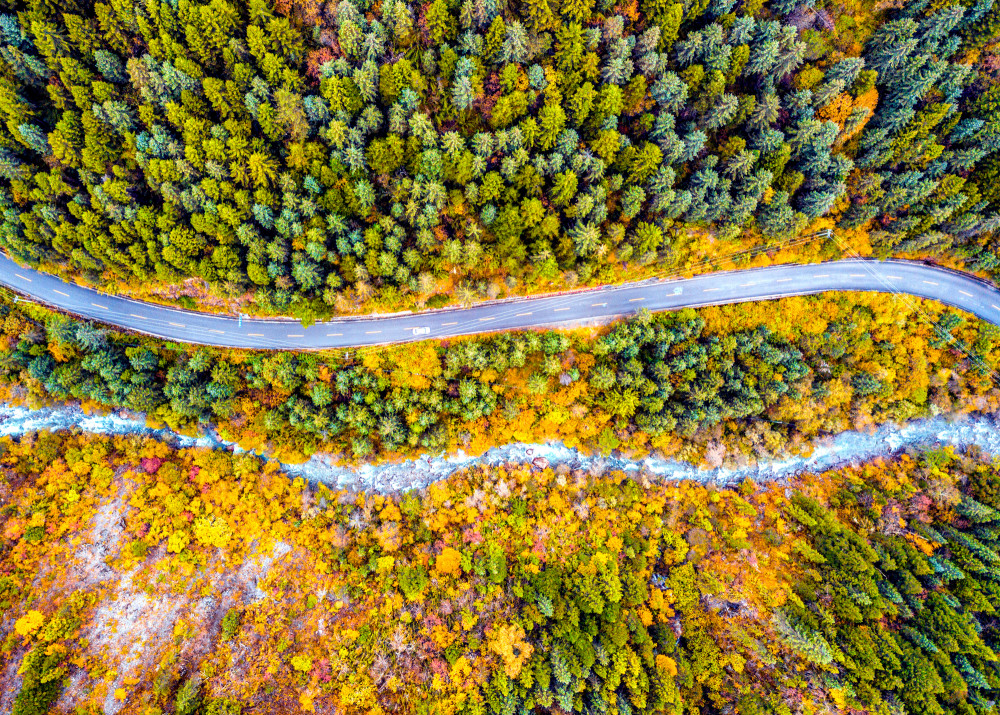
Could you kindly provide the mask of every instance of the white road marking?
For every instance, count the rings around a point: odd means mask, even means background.
[[[888,280],[913,280],[913,277],[906,279],[901,276],[884,274],[878,277]],[[765,284],[769,281],[758,281],[738,285],[742,287],[748,287]],[[110,312],[111,307],[91,301],[90,305]],[[701,292],[715,292],[728,289],[724,287],[703,288]],[[133,318],[147,321],[153,319],[149,316],[134,314],[128,314]],[[70,299],[71,295],[58,289],[49,289],[54,293]],[[33,282],[32,278],[14,272],[15,277],[27,282]],[[202,329],[214,334],[227,335],[226,331],[214,329]],[[562,312],[569,311],[571,307],[551,308],[552,312]],[[852,278],[868,278],[870,274],[847,274]],[[924,284],[935,286],[940,286],[939,282],[928,280],[920,280]],[[591,303],[591,307],[608,307],[608,302]],[[483,317],[476,319],[480,322],[495,321],[496,317]],[[646,300],[645,296],[628,299],[628,302],[641,302]],[[524,317],[533,315],[532,311],[516,313],[516,317]],[[964,290],[958,290],[963,296],[974,298],[977,296]],[[814,279],[828,278],[832,274],[813,274]],[[185,324],[169,321],[169,325],[181,328],[186,328]],[[795,281],[794,278],[775,279],[778,283]],[[327,337],[343,337],[344,333],[327,333]],[[289,334],[287,338],[304,338],[305,334]],[[458,321],[441,324],[441,327],[459,325]],[[383,330],[366,331],[368,335],[381,334]],[[265,337],[265,334],[249,333],[247,337]],[[992,309],[1000,311],[1000,304],[990,304]]]
[[[991,306],[995,309],[1000,310],[1000,306],[994,305],[996,304],[991,304]]]

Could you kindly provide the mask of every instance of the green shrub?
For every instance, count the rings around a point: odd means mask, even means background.
[[[133,557],[138,558],[144,558],[149,550],[149,544],[142,539],[137,539],[129,543],[129,550]]]
[[[26,529],[24,536],[24,541],[31,543],[41,542],[45,534],[45,530],[43,526],[33,526]]]
[[[15,700],[10,715],[45,715],[60,694],[62,683],[61,678],[65,670],[59,666],[62,656],[61,654],[46,656],[44,647],[35,648],[26,655],[20,670],[22,677],[22,687]]]
[[[241,715],[243,705],[238,701],[225,698],[211,699],[208,703],[204,713],[207,715]]]
[[[227,641],[233,638],[239,629],[241,617],[239,611],[234,608],[230,608],[227,612],[222,621],[221,628],[221,640]]]
[[[198,676],[194,676],[183,683],[177,692],[175,703],[175,708],[176,715],[193,715],[198,710],[202,700],[201,687],[201,681]]]

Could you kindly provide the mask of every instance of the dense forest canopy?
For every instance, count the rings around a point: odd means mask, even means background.
[[[598,332],[515,332],[453,341],[324,353],[228,351],[177,345],[113,332],[24,304],[0,303],[0,394],[18,401],[81,401],[86,405],[144,412],[149,419],[183,430],[215,426],[227,438],[252,449],[272,449],[288,458],[325,449],[358,458],[462,448],[479,452],[504,442],[560,440],[597,449],[658,450],[696,460],[709,451],[720,461],[729,453],[775,454],[821,434],[941,413],[1000,409],[994,367],[1000,359],[1000,329],[932,303],[896,304],[879,295],[851,293],[640,316]]]
[[[765,243],[801,233],[810,222],[829,213],[845,228],[864,227],[881,253],[949,254],[982,271],[1000,266],[994,238],[1000,201],[1000,99],[995,41],[1000,30],[1000,8],[991,0],[837,3],[826,0],[601,0],[253,1],[6,0],[0,4],[0,204],[4,210],[0,244],[19,259],[64,267],[95,280],[129,284],[169,283],[197,276],[227,295],[252,293],[262,309],[305,311],[347,310],[370,295],[430,297],[453,287],[463,301],[503,293],[528,276],[571,282],[613,278],[622,262],[669,263],[679,229],[710,230],[721,252],[738,237]]]
[[[17,715],[41,715],[51,708],[88,715],[112,709],[125,715],[237,715],[254,712],[291,713],[505,715],[520,713],[808,715],[829,712],[911,715],[993,715],[1000,684],[1000,464],[981,455],[926,451],[780,484],[744,482],[738,489],[709,488],[696,483],[652,483],[644,478],[508,466],[471,469],[416,493],[388,496],[313,489],[250,455],[207,450],[174,450],[150,439],[43,434],[0,440],[0,659],[0,706]]]
[[[823,250],[835,256],[846,234],[874,255],[931,256],[1000,278],[1000,1],[974,0],[278,0],[0,0],[0,247],[21,261],[124,290],[203,282],[213,293],[304,317],[380,304],[465,302],[545,285],[619,281],[627,271],[689,268],[694,259],[790,246],[822,225],[836,229]],[[167,715],[315,712],[343,715],[556,715],[817,715],[996,715],[1000,686],[1000,459],[927,449],[783,483],[720,488],[533,465],[481,467],[407,494],[355,494],[288,479],[277,464],[247,452],[175,449],[158,440],[43,433],[0,439],[0,710],[25,715],[59,712]],[[0,400],[134,410],[177,430],[213,429],[242,447],[294,459],[325,449],[351,460],[549,440],[629,457],[654,452],[718,466],[805,447],[816,436],[921,416],[999,408],[1000,329],[939,305],[852,293],[638,316],[598,330],[521,332],[330,353],[220,351],[127,335],[0,296]]]

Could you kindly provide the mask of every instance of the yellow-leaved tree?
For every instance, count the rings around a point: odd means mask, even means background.
[[[15,631],[20,635],[27,638],[41,627],[45,619],[43,614],[36,610],[31,610],[15,622]]]
[[[505,673],[509,679],[514,679],[518,677],[525,662],[530,658],[534,651],[533,646],[525,640],[525,630],[520,625],[512,624],[501,626],[495,626],[488,634],[488,643],[489,649],[503,660]]]

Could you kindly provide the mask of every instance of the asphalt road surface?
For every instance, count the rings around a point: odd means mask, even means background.
[[[73,315],[170,340],[224,347],[307,350],[398,343],[507,330],[548,327],[565,327],[602,323],[635,313],[642,308],[658,311],[836,291],[874,291],[900,294],[899,301],[911,296],[934,299],[969,312],[1000,326],[1000,290],[989,283],[962,273],[917,262],[899,261],[848,260],[814,264],[794,264],[708,274],[689,279],[645,281],[617,286],[568,292],[551,296],[489,302],[470,307],[381,316],[341,318],[305,327],[295,320],[238,318],[183,310],[112,296],[21,266],[0,253],[0,283],[29,298]]]

